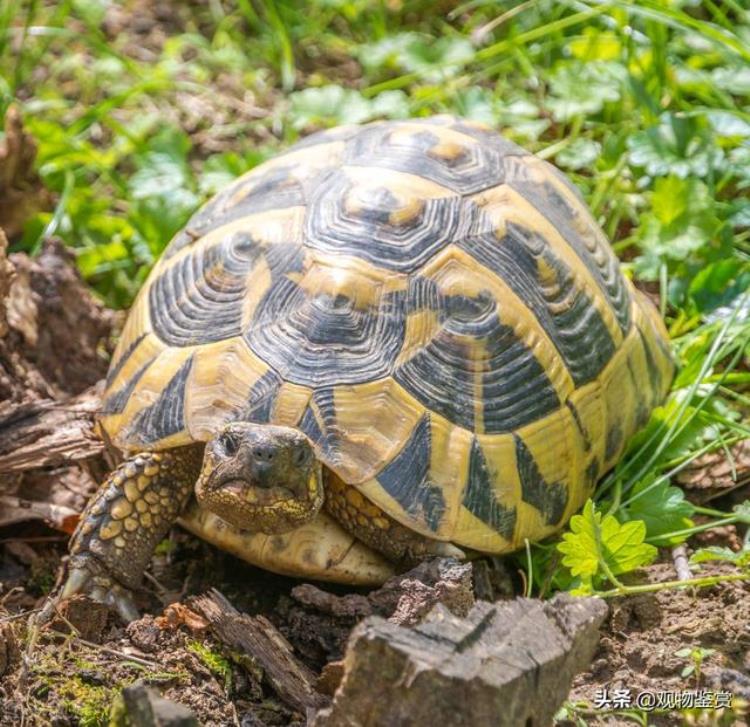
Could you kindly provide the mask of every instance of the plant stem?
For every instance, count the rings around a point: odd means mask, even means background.
[[[690,587],[701,588],[730,582],[743,581],[750,581],[750,573],[733,574],[695,578],[687,581],[681,580],[676,580],[632,586],[621,584],[618,588],[606,591],[595,591],[593,595],[604,598],[633,595],[671,589]]]

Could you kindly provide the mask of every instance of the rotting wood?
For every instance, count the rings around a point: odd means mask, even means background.
[[[466,618],[458,618],[442,605],[435,606],[422,624],[406,628],[373,616],[362,622],[353,633],[344,659],[344,677],[331,706],[317,714],[313,727],[373,727],[393,724],[402,727],[437,724],[455,727],[539,727],[550,724],[554,713],[568,694],[574,674],[588,667],[599,638],[598,629],[608,609],[600,599],[576,599],[562,593],[548,602],[522,598],[499,603],[477,602]]]
[[[20,110],[12,104],[5,113],[4,133],[0,148],[0,224],[11,238],[21,234],[26,221],[38,211],[51,208],[53,201],[52,195],[43,185],[35,167],[35,161],[37,146],[32,136],[24,130]]]
[[[252,616],[240,612],[219,592],[214,589],[207,594],[193,599],[190,605],[208,620],[215,635],[223,642],[232,648],[246,653],[262,667],[269,682],[280,698],[288,705],[303,714],[326,705],[329,700],[315,690],[316,675],[296,658],[289,643],[270,621],[262,616]]]
[[[0,229],[0,525],[38,518],[69,533],[97,482],[114,461],[105,454],[105,445],[94,433],[94,419],[100,407],[99,393],[107,365],[106,351],[111,347],[112,327],[117,315],[95,300],[77,272],[73,255],[58,241],[46,240],[40,255],[32,259],[21,253],[7,256],[7,240]]]
[[[100,454],[104,448],[103,441],[94,435],[94,417],[100,406],[99,398],[93,389],[66,401],[57,402],[53,400],[28,401],[0,408],[0,472],[8,473],[19,472],[38,467],[54,466],[86,459]]]
[[[688,499],[698,504],[703,504],[714,500],[750,483],[750,437],[734,444],[726,450],[721,448],[698,457],[683,470],[676,475],[676,481],[686,492]]]
[[[436,557],[423,562],[407,572],[390,578],[384,585],[366,595],[350,594],[339,596],[307,583],[295,587],[291,594],[294,599],[306,607],[341,618],[361,618],[371,615],[380,615],[399,625],[416,624],[436,603],[441,603],[458,616],[465,616],[474,604],[472,577],[472,563],[461,562],[449,557]]]

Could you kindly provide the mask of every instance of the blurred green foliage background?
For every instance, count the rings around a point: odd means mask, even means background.
[[[705,314],[730,303],[749,284],[750,216],[750,13],[741,1],[643,0],[639,2],[582,0],[508,2],[427,0],[210,0],[187,2],[80,0],[3,0],[0,12],[0,112],[15,101],[39,146],[38,167],[45,184],[56,193],[56,207],[31,219],[16,247],[34,251],[44,235],[57,234],[76,250],[81,271],[110,306],[127,307],[157,255],[196,208],[226,182],[312,130],[343,123],[450,112],[487,122],[565,170],[576,181],[627,265],[641,281],[660,281],[667,291],[674,331],[690,330]]]

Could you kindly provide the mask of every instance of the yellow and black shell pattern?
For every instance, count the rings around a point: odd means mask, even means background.
[[[111,366],[101,422],[108,436],[124,450],[163,449],[210,438],[225,421],[237,419],[294,426],[307,434],[325,465],[398,521],[428,537],[487,552],[503,552],[559,529],[590,493],[597,479],[617,462],[629,437],[643,424],[669,388],[673,368],[662,324],[653,306],[623,277],[614,253],[573,186],[555,168],[483,126],[448,116],[343,127],[316,134],[244,175],[206,204],[171,242],[135,302]]]

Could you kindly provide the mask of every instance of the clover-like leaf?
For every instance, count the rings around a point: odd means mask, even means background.
[[[714,142],[715,134],[710,133],[706,120],[699,117],[680,116],[676,114],[664,114],[659,124],[632,135],[628,141],[630,163],[635,166],[644,168],[649,175],[656,177],[671,174],[684,179],[690,176],[705,177],[712,171],[721,170],[725,165],[724,153]]]
[[[720,217],[718,208],[706,185],[694,177],[683,178],[675,174],[658,178],[655,182],[649,209],[642,215],[638,238],[642,253],[635,263],[635,271],[641,278],[655,279],[662,264],[675,266],[682,263],[694,263],[697,257],[708,258],[701,261],[703,265],[712,260],[726,257],[731,244],[729,229]]]
[[[727,64],[723,64],[711,71],[711,76],[713,83],[721,89],[737,95],[750,96],[750,68],[746,65],[740,65],[732,67]]]
[[[601,150],[601,145],[595,141],[580,137],[561,150],[555,157],[555,161],[559,166],[570,169],[575,170],[587,168],[591,168],[599,157]]]
[[[316,88],[308,88],[290,95],[290,101],[291,105],[289,115],[293,126],[297,129],[302,129],[308,126],[332,126],[337,124],[358,123],[371,119],[371,103],[355,90],[345,88],[338,85],[332,84]]]
[[[393,69],[416,73],[430,81],[438,81],[447,76],[455,75],[462,66],[471,61],[474,56],[474,47],[468,39],[461,37],[443,37],[435,38],[427,34],[412,32],[405,32],[385,37],[377,42],[360,46],[357,52],[357,57],[364,66],[370,70],[381,69]]]
[[[580,115],[591,115],[600,112],[606,102],[614,102],[620,99],[624,82],[627,75],[625,68],[620,64],[601,61],[593,61],[588,63],[578,62],[561,64],[550,78],[551,95],[545,103],[557,121],[566,121]]]
[[[750,565],[750,548],[746,547],[737,552],[733,551],[727,547],[709,546],[698,550],[690,557],[690,564],[696,564],[719,561],[731,563],[740,567]]]
[[[650,480],[639,482],[632,490],[632,500],[625,511],[629,520],[640,521],[645,523],[647,538],[661,544],[675,544],[682,541],[686,538],[662,538],[669,533],[685,529],[693,525],[691,518],[695,511],[694,506],[685,499],[684,493],[680,488],[672,486],[666,480],[654,485]]]
[[[657,554],[656,548],[644,542],[646,534],[646,525],[641,521],[633,521],[622,524],[612,515],[603,515],[597,511],[593,502],[588,500],[581,514],[573,516],[570,523],[570,531],[564,534],[562,542],[556,547],[563,555],[562,563],[570,570],[572,575],[581,577],[583,583],[588,579],[600,576],[618,575],[632,571],[653,561]]]
[[[405,93],[399,90],[386,91],[371,99],[367,99],[357,91],[336,85],[329,85],[317,88],[308,88],[290,95],[291,105],[289,115],[293,126],[297,129],[302,129],[308,126],[332,126],[338,124],[361,123],[377,117],[403,118],[409,115],[409,107],[408,98]]]

